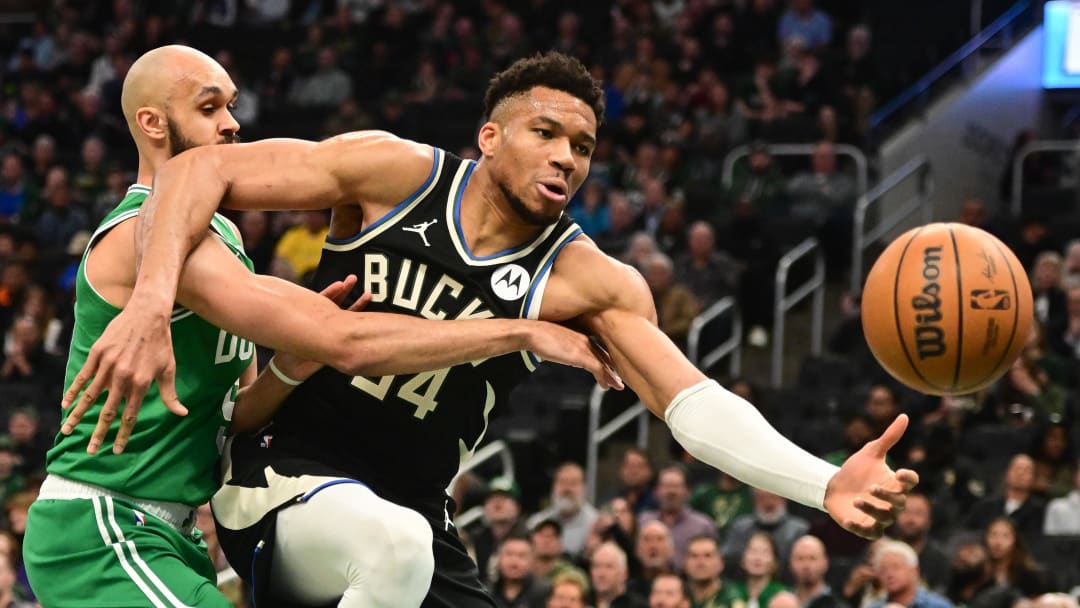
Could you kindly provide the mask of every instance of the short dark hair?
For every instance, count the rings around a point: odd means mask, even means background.
[[[565,92],[583,101],[591,107],[594,112],[598,126],[602,121],[605,108],[604,93],[600,82],[595,79],[578,59],[558,52],[549,52],[517,60],[506,69],[496,74],[490,82],[484,98],[484,118],[489,119],[498,104],[506,98],[527,92],[538,85]]]

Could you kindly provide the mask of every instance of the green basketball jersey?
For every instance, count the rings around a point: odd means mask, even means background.
[[[175,386],[180,400],[190,412],[181,418],[165,409],[155,382],[147,393],[127,448],[119,456],[104,448],[97,456],[90,456],[85,451],[108,392],[102,394],[70,436],[58,435],[46,458],[48,473],[106,488],[134,498],[174,502],[195,506],[205,503],[217,488],[216,468],[226,426],[237,394],[239,377],[253,359],[254,344],[223,331],[178,305],[172,312],[171,329],[176,366]],[[85,253],[76,278],[75,324],[68,358],[65,387],[70,386],[74,376],[85,362],[92,345],[120,310],[104,300],[85,277]],[[91,239],[91,246],[112,227],[135,217],[150,191],[148,186],[132,185],[121,203],[105,217]],[[229,223],[216,214],[210,228],[250,270],[254,267]],[[109,446],[119,426],[119,417],[105,440]]]

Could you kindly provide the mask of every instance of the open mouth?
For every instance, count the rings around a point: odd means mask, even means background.
[[[544,183],[538,182],[537,187],[543,196],[556,201],[562,201],[566,199],[566,192],[564,187],[560,185],[551,183]]]

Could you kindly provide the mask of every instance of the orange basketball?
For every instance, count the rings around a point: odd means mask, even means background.
[[[975,392],[996,380],[1009,368],[1029,338],[1033,312],[1032,291],[1023,266],[1009,248],[989,233],[961,223],[933,223],[908,231],[891,243],[876,261],[867,278],[862,295],[862,322],[867,342],[875,357],[890,374],[910,388],[933,395],[954,395]]]

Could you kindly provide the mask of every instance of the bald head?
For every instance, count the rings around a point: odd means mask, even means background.
[[[121,101],[123,112],[133,138],[140,149],[159,148],[172,156],[190,147],[232,141],[239,127],[227,109],[235,100],[237,88],[223,67],[215,60],[201,51],[181,45],[168,45],[148,51],[133,64],[124,80]]]

